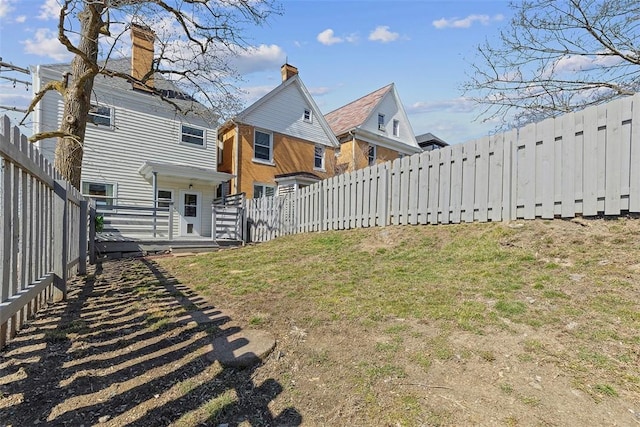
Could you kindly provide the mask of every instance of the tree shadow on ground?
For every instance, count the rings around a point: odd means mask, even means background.
[[[234,336],[242,330],[229,317],[158,267],[153,260],[142,258],[107,262],[97,266],[95,272],[70,284],[68,301],[49,306],[0,353],[0,425],[92,425],[100,423],[115,426],[211,425],[298,426],[303,419],[295,408],[286,408],[274,416],[268,406],[284,389],[274,378],[257,385],[253,379],[258,363],[244,369],[228,367],[207,360],[213,339]],[[229,342],[229,352],[247,344],[237,339]]]

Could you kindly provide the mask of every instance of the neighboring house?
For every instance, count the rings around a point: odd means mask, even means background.
[[[81,180],[81,193],[94,197],[101,204],[146,204],[152,207],[155,198],[161,207],[173,202],[176,212],[173,234],[185,237],[211,236],[212,222],[211,206],[220,183],[230,180],[231,176],[217,171],[216,118],[211,114],[205,119],[206,114],[194,114],[182,115],[176,112],[175,108],[161,99],[160,95],[184,107],[193,107],[201,112],[206,113],[202,105],[183,93],[171,82],[157,74],[153,78],[154,92],[144,90],[121,78],[97,75],[94,82],[91,110],[86,132]],[[144,27],[132,26],[132,59],[110,60],[104,65],[107,69],[129,73],[138,78],[150,70],[153,59],[153,33]],[[37,106],[34,119],[34,133],[56,130],[63,111],[62,100],[58,93],[50,91]],[[38,92],[48,81],[61,78],[69,69],[69,64],[39,65],[34,70],[34,93]],[[39,142],[40,149],[47,158],[53,160],[56,140],[49,139]]]
[[[286,194],[334,175],[336,152],[339,147],[338,141],[299,76],[297,68],[285,63],[281,68],[282,78],[281,84],[218,129],[219,144],[222,148],[218,166],[219,170],[235,175],[229,184],[228,193],[245,193],[248,198]]]
[[[427,133],[416,136],[417,143],[422,149],[424,151],[430,151],[448,146],[449,144],[431,133]]]
[[[423,151],[417,143],[411,126],[393,83],[392,83],[325,115],[326,119],[341,145],[337,163],[337,172],[347,172]]]

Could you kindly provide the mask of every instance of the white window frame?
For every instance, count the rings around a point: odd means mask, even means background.
[[[383,131],[385,131],[385,115],[381,113],[378,113],[378,130]]]
[[[276,192],[276,186],[271,184],[267,184],[256,182],[254,182],[253,187],[253,198],[258,198],[275,196]],[[256,188],[260,188],[262,193],[260,196],[256,196]],[[267,195],[267,190],[269,189],[273,190],[271,195]]]
[[[376,164],[377,154],[377,146],[370,144],[368,147],[368,154],[367,152],[368,160],[368,166],[372,166]]]
[[[394,119],[392,123],[393,123],[393,136],[399,137],[400,128],[400,124],[399,120],[395,119]]]
[[[96,204],[100,206],[113,206],[114,201],[117,197],[117,184],[110,182],[101,182],[95,181],[83,180],[81,183],[81,192],[83,196],[91,197],[96,200]],[[103,196],[101,195],[91,194],[90,189],[90,185],[96,185],[105,186],[105,192],[108,193],[108,188],[111,187],[111,196],[107,195]],[[103,199],[106,201],[103,203],[98,203],[99,199]]]
[[[181,123],[180,126],[180,144],[192,147],[202,148],[206,148],[206,142],[207,136],[206,129],[201,127],[195,126],[189,124]],[[202,140],[202,144],[185,140],[185,136],[187,138],[199,139],[200,137],[199,135],[195,135],[191,133],[185,132],[185,127],[189,130],[201,131],[202,135],[201,140]]]
[[[308,123],[312,123],[313,119],[313,114],[311,109],[309,108],[305,108],[303,114],[303,121]]]
[[[273,133],[259,129],[254,129],[253,154],[253,161],[258,163],[262,163],[272,165],[274,164],[273,159]],[[256,157],[256,152],[257,134],[260,133],[269,136],[269,158],[265,159]],[[259,146],[264,147],[264,145],[262,144]]]
[[[325,167],[326,147],[320,144],[316,144],[314,148],[314,170],[322,171],[324,172],[325,171]],[[317,165],[315,161],[320,160],[320,166]]]
[[[169,206],[169,202],[174,203],[174,191],[169,189],[159,188],[158,187],[157,192],[158,193],[162,191],[162,192],[166,192],[170,193],[170,198],[168,199],[164,198],[160,200],[159,194],[156,194],[156,199],[158,202],[158,207],[163,208],[161,207],[168,208]],[[175,208],[175,203],[174,206]]]
[[[95,103],[91,103],[90,108],[88,115],[87,122],[92,124],[97,127],[101,127],[110,129],[114,129],[114,110],[115,110],[112,106]],[[91,112],[98,109],[108,109],[108,114],[101,113],[97,113]],[[105,120],[108,119],[108,123],[100,122],[100,120]],[[94,121],[94,118],[98,119],[98,122]]]

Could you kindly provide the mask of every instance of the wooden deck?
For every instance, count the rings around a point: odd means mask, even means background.
[[[98,256],[110,258],[119,258],[128,256],[143,255],[151,253],[171,253],[206,252],[215,251],[223,247],[236,246],[241,246],[244,242],[237,240],[222,239],[214,240],[205,237],[195,238],[181,238],[169,240],[164,237],[156,238],[124,236],[119,234],[109,233],[97,233],[96,236],[95,248]]]

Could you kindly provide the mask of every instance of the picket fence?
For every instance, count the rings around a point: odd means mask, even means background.
[[[89,228],[93,210],[85,198],[53,170],[52,166],[27,140],[17,127],[12,127],[8,116],[0,118],[0,289],[0,350],[10,340],[29,318],[50,301],[65,300],[67,279],[77,272],[82,274],[86,273],[89,235],[93,233]]]
[[[619,215],[623,212],[640,212],[640,94],[528,125],[522,128],[443,148],[418,154],[327,179],[292,194],[249,200],[247,204],[248,235],[252,241],[266,241],[279,236],[304,232],[347,229],[372,226],[500,221],[524,219],[605,215]]]

